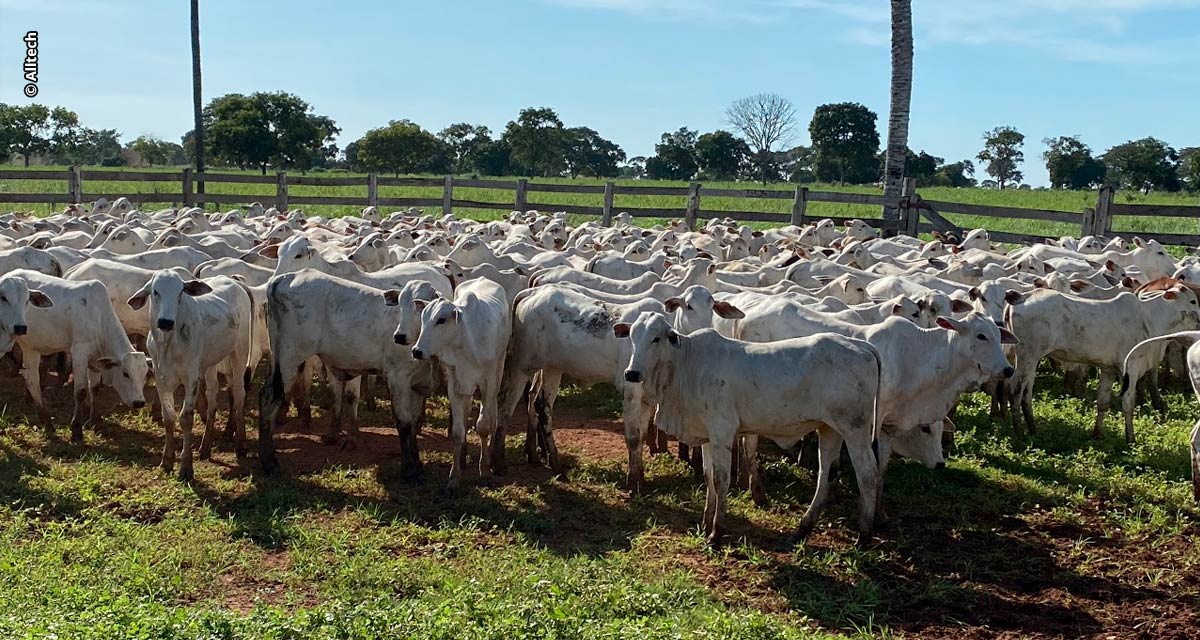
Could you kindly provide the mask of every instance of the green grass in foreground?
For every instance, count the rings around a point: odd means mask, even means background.
[[[1185,637],[1194,631],[1200,605],[1200,548],[1188,477],[1186,437],[1198,410],[1182,386],[1169,391],[1167,418],[1139,409],[1137,446],[1125,447],[1115,417],[1100,442],[1088,438],[1093,403],[1063,397],[1059,379],[1044,375],[1036,407],[1043,428],[1031,439],[1016,438],[986,415],[986,399],[972,394],[959,410],[957,448],[948,469],[938,472],[900,461],[889,473],[886,495],[890,524],[871,548],[852,546],[855,498],[849,465],[844,465],[840,498],[805,546],[791,550],[782,544],[814,489],[811,470],[777,461],[764,463],[771,506],[757,509],[740,491],[732,497],[730,545],[718,552],[705,548],[697,530],[704,492],[685,466],[672,458],[655,458],[649,465],[649,494],[631,501],[623,489],[622,437],[574,425],[610,419],[616,406],[610,390],[570,391],[559,405],[561,444],[573,468],[564,481],[523,463],[519,436],[509,439],[509,476],[493,485],[479,485],[469,470],[466,489],[451,499],[442,493],[449,462],[441,412],[422,438],[428,481],[408,487],[397,478],[395,432],[370,430],[355,452],[320,446],[311,435],[281,440],[284,477],[261,478],[223,452],[212,462],[197,462],[195,484],[183,485],[154,468],[163,436],[142,413],[116,412],[100,434],[88,432],[84,445],[71,445],[26,423],[29,408],[12,383],[0,392],[6,406],[0,426],[0,638],[637,638],[802,638],[922,635],[1051,637],[1092,635]],[[385,412],[368,413],[363,425],[385,425]],[[595,454],[598,437],[608,437],[607,454]],[[69,412],[59,389],[57,415]]]
[[[1095,191],[961,189],[938,187],[918,190],[925,200],[1053,210],[1081,213],[1085,207],[1095,207],[1097,195]],[[84,181],[84,193],[130,194],[140,206],[180,204],[179,184],[125,181]],[[1080,225],[1015,219],[952,215],[947,217],[964,227],[983,226],[991,230],[1056,235],[1079,235]],[[790,200],[707,197],[700,200],[704,218],[719,215],[721,211],[748,210],[789,214],[791,209]],[[1141,218],[1117,217],[1113,228],[1120,232],[1200,233],[1196,220],[1173,218]],[[551,211],[558,204],[601,207],[601,194],[529,193],[530,206]],[[819,218],[824,216],[874,218],[882,216],[879,207],[816,202],[808,204],[808,215]],[[363,187],[290,186],[288,195],[366,197],[365,174],[333,172],[319,175],[345,177],[364,176]],[[0,165],[0,193],[67,193],[66,181],[4,180],[4,167]],[[617,211],[624,207],[675,208],[682,214],[687,199],[681,196],[617,195],[614,202]],[[1119,192],[1114,200],[1119,203],[1176,204],[1200,204],[1200,197],[1190,194]],[[271,202],[275,193],[274,185],[208,183],[208,193],[243,194],[249,201]],[[474,201],[510,203],[514,196],[512,191],[457,188],[454,197]],[[379,197],[441,197],[441,187],[379,187]],[[501,210],[477,209],[455,209],[456,214],[480,220],[494,219],[506,213]],[[308,212],[326,215],[343,215],[354,212],[352,207],[317,205],[302,207]],[[810,185],[811,189],[863,193],[879,193],[874,187],[823,185]],[[651,186],[687,186],[684,182],[620,180],[618,184]],[[28,205],[0,205],[0,209],[17,208],[47,215],[53,208],[48,204]],[[603,180],[579,179],[539,179],[535,182],[570,184],[603,184]],[[715,188],[761,188],[758,184],[742,182],[711,182],[704,185]],[[770,184],[765,189],[792,191],[794,184]],[[139,171],[174,171],[178,169],[128,169]],[[66,167],[37,167],[37,169],[62,169]],[[234,173],[258,173],[254,172],[220,171]],[[584,216],[572,216],[576,222]]]

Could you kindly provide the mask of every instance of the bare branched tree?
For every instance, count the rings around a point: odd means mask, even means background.
[[[794,135],[795,119],[795,108],[788,99],[777,94],[763,93],[738,100],[729,106],[726,112],[726,118],[730,125],[739,130],[753,151],[763,184],[767,183],[770,168],[773,164],[773,147],[785,145],[791,141]]]

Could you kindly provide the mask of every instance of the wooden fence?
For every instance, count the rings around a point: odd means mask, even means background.
[[[532,207],[598,217],[609,226],[616,211],[635,217],[681,218],[693,229],[698,218],[718,217],[746,221],[801,225],[811,220],[806,207],[812,202],[849,204],[883,208],[883,195],[812,190],[802,185],[789,190],[708,188],[697,182],[684,186],[619,185],[609,181],[602,185],[540,183],[522,179],[473,179],[453,177],[392,178],[371,173],[364,177],[309,176],[197,173],[189,169],[173,172],[84,170],[76,167],[60,171],[0,170],[0,180],[66,180],[67,193],[0,193],[0,203],[80,203],[100,198],[128,197],[135,202],[175,202],[187,206],[244,204],[255,199],[283,210],[301,205],[328,205],[354,207],[440,207],[443,214],[459,209],[525,210]],[[943,214],[954,214],[1005,219],[1017,219],[1078,225],[1080,235],[1112,235],[1114,216],[1190,218],[1200,221],[1200,205],[1121,204],[1114,202],[1112,188],[1100,189],[1095,206],[1074,212],[923,200],[917,191],[913,179],[906,179],[897,222],[864,216],[860,219],[875,227],[913,235],[935,231],[962,235],[962,230]],[[85,181],[126,181],[180,184],[178,190],[152,193],[95,193],[85,190]],[[761,200],[790,200],[790,213],[755,211],[749,203],[743,210],[704,209],[704,197],[738,198],[750,203]],[[614,207],[616,195],[687,197],[684,208]],[[530,192],[602,195],[602,206],[528,203]],[[318,196],[289,195],[289,186],[365,187],[365,196]],[[228,183],[274,185],[273,193],[249,194],[202,193],[205,184]],[[510,191],[513,196],[504,202],[466,200],[454,197],[456,188]],[[380,186],[399,186],[441,189],[441,197],[380,197]],[[1200,246],[1200,226],[1197,234],[1139,233],[1140,237],[1158,239],[1162,244]],[[988,229],[992,238],[997,242],[1030,243],[1057,237],[1032,233],[1018,233]],[[853,218],[822,216],[840,224]]]

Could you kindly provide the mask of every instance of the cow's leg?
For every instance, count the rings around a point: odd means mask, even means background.
[[[710,441],[702,446],[709,499],[706,499],[706,518],[707,540],[710,545],[718,545],[724,530],[724,516],[731,477],[732,455],[732,447]]]
[[[172,380],[168,380],[161,376],[157,382],[156,388],[162,410],[164,433],[164,444],[160,463],[164,472],[170,473],[174,466],[175,452],[174,427],[178,417],[175,408],[174,391],[177,384]]]
[[[503,391],[501,397],[500,413],[506,420],[511,418],[517,406],[523,404],[526,409],[526,440],[524,444],[524,448],[528,464],[535,464],[538,460],[536,448],[535,418],[532,414],[532,377],[519,363],[511,362],[504,379]]]
[[[622,384],[622,392],[624,433],[628,456],[627,481],[627,489],[634,495],[641,494],[644,482],[644,477],[642,443],[642,435],[647,416],[653,414],[653,407],[649,407],[644,403],[640,385]]]
[[[1093,438],[1101,438],[1103,431],[1104,419],[1108,411],[1111,404],[1112,388],[1115,377],[1111,369],[1101,367],[1099,377],[1099,383],[1097,397],[1097,414],[1092,434]]]
[[[1155,366],[1149,373],[1147,380],[1147,384],[1152,406],[1165,418],[1167,413],[1167,407],[1161,395],[1159,381],[1159,367]],[[1128,441],[1132,443],[1132,439],[1127,437]]]
[[[830,498],[832,484],[836,481],[831,469],[840,456],[843,439],[841,435],[835,431],[826,427],[821,427],[818,431],[818,469],[817,482],[813,497],[807,509],[802,517],[799,525],[791,540],[792,544],[799,543],[809,536]]]
[[[451,415],[451,422],[450,429],[454,447],[453,457],[447,489],[452,490],[457,488],[460,483],[465,461],[466,418],[471,406],[472,394],[455,393],[454,382],[449,382],[448,387],[448,397]]]
[[[1121,405],[1125,431],[1126,442],[1130,444],[1134,443],[1134,430],[1133,419],[1136,400],[1136,394],[1133,389],[1127,389],[1125,393],[1121,396]],[[1137,380],[1131,381],[1131,386],[1136,386]]]
[[[1191,453],[1191,462],[1193,485],[1194,500],[1200,503],[1200,421],[1196,421],[1190,435]]]
[[[538,395],[537,400],[541,407],[538,411],[538,422],[539,438],[544,444],[548,462],[552,470],[557,474],[562,474],[564,470],[562,465],[554,438],[554,425],[553,418],[555,402],[560,389],[563,373],[559,371],[544,370],[542,389]]]
[[[88,366],[86,357],[74,357],[72,364],[74,383],[74,411],[71,421],[71,442],[83,442],[83,427],[91,419],[93,411],[92,394],[90,386]]]
[[[203,384],[203,393],[198,397],[203,400],[202,418],[204,425],[204,432],[201,439],[199,454],[201,460],[211,459],[211,450],[213,441],[216,436],[216,402],[219,384],[217,377],[216,367],[211,367],[204,372]]]
[[[327,430],[320,438],[321,443],[329,445],[338,442],[341,434],[344,417],[346,388],[347,383],[341,380],[336,375],[327,376],[331,405],[331,412],[332,416]]]
[[[859,432],[853,432],[854,439],[847,441],[847,450],[854,468],[860,496],[859,543],[864,544],[870,541],[874,533],[876,511],[882,497],[882,483],[877,462],[870,438],[869,429]]]
[[[53,429],[52,418],[43,400],[40,377],[40,363],[42,358],[41,354],[31,351],[25,351],[23,355],[23,366],[21,373],[30,397],[37,410],[40,422],[47,433]]]
[[[757,454],[759,441],[757,436],[746,436],[742,442],[742,466],[745,470],[748,488],[750,492],[752,501],[756,506],[763,507],[769,503],[761,477]]]
[[[320,365],[320,359],[314,356],[309,358],[300,365],[299,379],[293,389],[295,403],[297,415],[301,422],[301,429],[305,432],[310,432],[312,420],[311,396],[313,381],[317,370]]]
[[[286,399],[286,391],[291,388],[303,360],[297,362],[295,356],[285,353],[274,353],[271,358],[268,375],[259,392],[259,458],[265,472],[270,473],[278,469],[278,462],[273,442],[273,428]],[[272,345],[278,351],[284,351],[280,345]]]
[[[347,435],[347,439],[343,441],[343,448],[357,448],[359,441],[359,414],[360,402],[363,390],[364,377],[361,376],[344,384],[342,411],[344,412]],[[367,393],[371,393],[369,387]]]
[[[413,390],[409,380],[389,377],[388,386],[393,416],[400,442],[400,474],[403,481],[414,482],[419,480],[423,473],[417,443],[417,435],[419,431],[419,424],[423,416],[425,405],[425,398]]]
[[[180,424],[182,435],[182,444],[180,466],[178,473],[178,480],[186,482],[192,480],[194,473],[192,447],[195,406],[199,383],[200,371],[187,371],[184,383],[184,392],[180,415]]]
[[[500,378],[496,375],[485,374],[479,385],[480,399],[480,410],[476,422],[476,430],[481,441],[480,477],[486,480],[503,468],[503,458],[504,452],[502,444],[498,451],[492,446],[497,438],[503,439],[503,433],[498,430],[498,408],[497,403]]]
[[[365,376],[364,392],[361,394],[367,405],[367,410],[373,412],[377,410],[378,406],[376,392],[377,376],[373,374]]]
[[[239,460],[246,456],[245,439],[245,404],[250,371],[243,365],[232,367],[233,372],[228,383],[230,399],[229,410],[229,424],[226,431],[233,430],[235,454]]]

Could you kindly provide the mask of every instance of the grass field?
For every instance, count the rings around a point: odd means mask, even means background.
[[[950,188],[926,188],[918,190],[924,199],[972,204],[1044,209],[1081,213],[1085,207],[1096,206],[1096,193],[1091,191],[958,189]],[[84,181],[84,193],[109,193],[130,194],[139,205],[180,204],[179,183]],[[950,215],[951,220],[964,227],[982,226],[991,230],[1058,235],[1079,235],[1080,227],[1074,224]],[[1200,221],[1180,218],[1116,217],[1113,230],[1123,232],[1200,233]],[[709,217],[721,211],[743,210],[789,214],[791,205],[789,200],[742,199],[723,197],[706,197],[701,200],[702,215]],[[602,206],[602,195],[530,192],[530,205],[551,212],[556,204]],[[1123,192],[1116,194],[1115,203],[1184,204],[1200,205],[1200,196],[1184,193],[1153,193]],[[2,171],[8,167],[0,167],[0,193],[67,193],[67,181],[5,180]],[[824,216],[880,218],[879,207],[828,203],[809,203],[807,213],[814,218]],[[616,195],[615,210],[626,207],[676,208],[682,213],[687,201],[683,196]],[[350,187],[289,186],[289,195],[366,197],[365,174],[327,173],[339,177],[364,176],[364,186]],[[273,200],[274,185],[208,183],[208,193],[245,194],[247,202]],[[457,188],[455,198],[477,201],[508,203],[514,199],[511,191]],[[380,186],[378,196],[441,198],[441,188]],[[306,211],[328,215],[343,215],[354,210],[350,207],[313,205],[303,207]],[[504,212],[496,210],[460,209],[457,214],[474,219],[494,219]],[[811,189],[867,193],[878,193],[874,187],[840,187],[836,185],[810,185]],[[0,205],[3,209],[16,208],[44,214],[51,212],[50,204],[34,205]],[[666,181],[626,180],[617,183],[648,186],[687,186]],[[540,182],[584,184],[603,184],[603,180],[536,179]],[[703,183],[712,188],[759,188],[752,183]],[[771,184],[768,189],[792,190],[795,185]],[[584,216],[572,216],[574,221],[583,220]],[[647,225],[658,220],[646,219]],[[62,170],[66,167],[43,167]]]
[[[814,489],[812,470],[780,461],[764,463],[771,506],[758,509],[740,492],[732,497],[730,544],[721,551],[706,548],[697,528],[704,498],[700,481],[672,457],[653,458],[648,467],[648,495],[631,500],[623,489],[623,444],[613,390],[570,391],[559,405],[559,442],[572,469],[564,480],[523,462],[520,437],[509,437],[510,472],[496,484],[480,485],[470,470],[464,490],[450,498],[443,493],[450,458],[441,409],[420,440],[428,478],[422,486],[407,486],[398,478],[398,446],[382,412],[365,413],[363,444],[342,452],[286,425],[279,443],[284,476],[263,477],[225,451],[196,466],[196,482],[184,485],[156,469],[163,434],[144,414],[118,409],[79,446],[28,424],[30,411],[10,364],[4,364],[0,426],[0,638],[601,638],[1048,637],[1194,638],[1200,621],[1200,546],[1188,475],[1186,435],[1199,410],[1182,387],[1169,391],[1167,417],[1139,410],[1137,446],[1126,447],[1114,419],[1099,442],[1088,438],[1092,403],[1065,398],[1056,376],[1044,376],[1035,408],[1043,427],[1032,439],[1016,438],[988,416],[985,398],[971,395],[959,410],[956,448],[946,470],[934,471],[901,460],[889,472],[885,495],[890,522],[873,546],[854,547],[855,495],[851,473],[843,474],[839,500],[804,547],[788,548],[784,541]],[[69,416],[68,393],[51,390],[53,412],[62,420]]]

